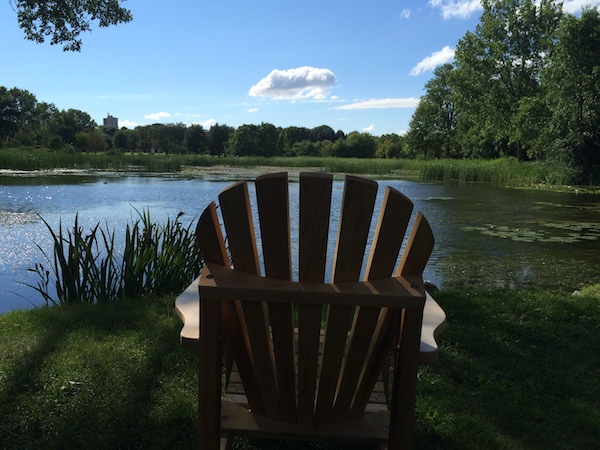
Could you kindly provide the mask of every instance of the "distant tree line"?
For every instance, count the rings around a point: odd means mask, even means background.
[[[142,125],[131,129],[124,128],[118,129],[100,126],[85,112],[76,109],[60,110],[52,104],[37,101],[35,95],[25,90],[0,86],[0,146],[31,146],[46,147],[53,150],[68,150],[80,152],[136,152],[176,154],[208,154],[216,156],[327,156],[366,158],[378,157],[391,158],[408,156],[402,136],[392,134],[376,137],[366,133],[352,132],[347,135],[340,130],[336,131],[326,125],[310,128],[294,126],[283,128],[267,123],[242,125],[238,128],[216,124],[207,129],[197,124],[187,125],[182,123]]]
[[[437,68],[411,120],[405,143],[411,151],[425,158],[493,158],[511,155],[519,160],[552,161],[567,168],[574,183],[600,183],[600,17],[597,9],[584,9],[579,17],[562,12],[562,4],[549,0],[482,0],[483,12],[475,31],[466,33],[457,45],[454,62]]]

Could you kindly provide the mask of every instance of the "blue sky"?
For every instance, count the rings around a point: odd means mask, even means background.
[[[266,122],[282,127],[293,126],[315,127],[324,124],[345,132],[364,131],[377,135],[406,132],[412,114],[435,66],[452,61],[458,39],[477,25],[481,9],[479,0],[373,1],[336,0],[266,1],[129,0],[125,4],[135,16],[131,23],[103,29],[96,28],[84,35],[81,53],[62,52],[62,47],[26,41],[9,0],[0,0],[0,85],[25,89],[35,94],[38,100],[52,103],[61,109],[75,108],[87,112],[99,125],[108,113],[119,118],[120,126],[132,127],[153,123],[199,123],[207,127],[216,122],[233,126]],[[577,13],[583,4],[600,6],[600,0],[564,1],[566,10]]]

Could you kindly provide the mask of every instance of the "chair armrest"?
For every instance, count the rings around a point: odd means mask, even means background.
[[[423,316],[423,320],[421,332],[421,339],[419,359],[419,364],[425,364],[430,363],[436,360],[438,356],[438,344],[436,341],[437,336],[442,333],[446,326],[446,314],[432,296],[427,291]]]
[[[199,285],[200,277],[198,277],[178,296],[175,302],[175,312],[182,322],[183,326],[180,333],[180,341],[182,345],[187,348],[197,348],[199,340]],[[420,364],[430,363],[436,360],[438,355],[438,345],[436,341],[437,336],[445,329],[446,323],[446,314],[431,295],[427,292],[424,308],[419,360]]]
[[[228,300],[259,301],[306,304],[328,304],[340,306],[354,306],[423,309],[425,300],[425,289],[421,277],[411,277],[401,276],[378,280],[342,283],[310,283],[279,280],[241,272],[214,263],[206,262],[199,281],[200,294],[203,299]]]

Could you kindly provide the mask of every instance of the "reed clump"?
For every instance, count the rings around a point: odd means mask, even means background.
[[[187,227],[180,222],[181,212],[175,220],[168,218],[165,224],[153,223],[149,211],[138,212],[138,218],[132,224],[128,224],[125,231],[123,252],[118,251],[114,232],[97,224],[87,232],[80,226],[77,214],[72,228],[66,230],[61,222],[56,231],[42,218],[52,237],[52,249],[51,253],[38,246],[45,259],[45,263],[37,263],[29,271],[37,275],[36,284],[27,284],[42,296],[47,305],[58,305],[80,303],[102,303],[151,295],[164,295],[181,291],[200,273],[203,259],[196,244],[191,222]]]

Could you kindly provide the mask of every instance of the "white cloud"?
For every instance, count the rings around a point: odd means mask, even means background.
[[[159,112],[150,114],[144,116],[144,118],[151,120],[161,120],[165,118],[171,117],[171,114],[166,112]]]
[[[371,124],[371,125],[362,129],[363,132],[368,133],[372,133],[375,129],[376,128],[375,125]]]
[[[139,125],[139,123],[127,120],[119,120],[119,127],[125,127],[129,129],[133,129]]]
[[[208,120],[201,122],[203,121],[196,121],[192,122],[192,125],[200,125],[206,130],[210,129],[211,127],[217,123],[216,120],[212,119],[208,119]]]
[[[255,113],[259,111],[259,109],[257,108],[249,108],[247,112],[251,113]]]
[[[464,19],[468,19],[474,14],[482,10],[482,6],[480,0],[430,0],[429,3],[432,7],[440,9],[442,17],[446,20],[454,18]]]
[[[596,7],[600,6],[600,0],[567,0],[563,2],[563,11],[573,14],[580,12],[583,8],[587,6],[592,7]]]
[[[453,60],[455,55],[455,50],[449,47],[450,46],[445,46],[442,50],[434,52],[429,56],[425,58],[420,62],[411,70],[410,75],[416,76],[428,70],[432,70],[436,67],[449,62]]]
[[[400,14],[400,18],[402,19],[406,19],[410,18],[411,12],[411,10],[409,9],[403,9]]]
[[[306,66],[286,70],[274,70],[268,75],[250,88],[249,95],[256,97],[269,97],[277,99],[301,99],[305,98],[324,99],[327,93],[334,85],[337,80],[332,70]]]
[[[419,98],[410,97],[408,98],[396,98],[374,99],[369,100],[336,107],[335,109],[342,110],[353,110],[376,109],[406,108],[415,108],[419,102]]]

